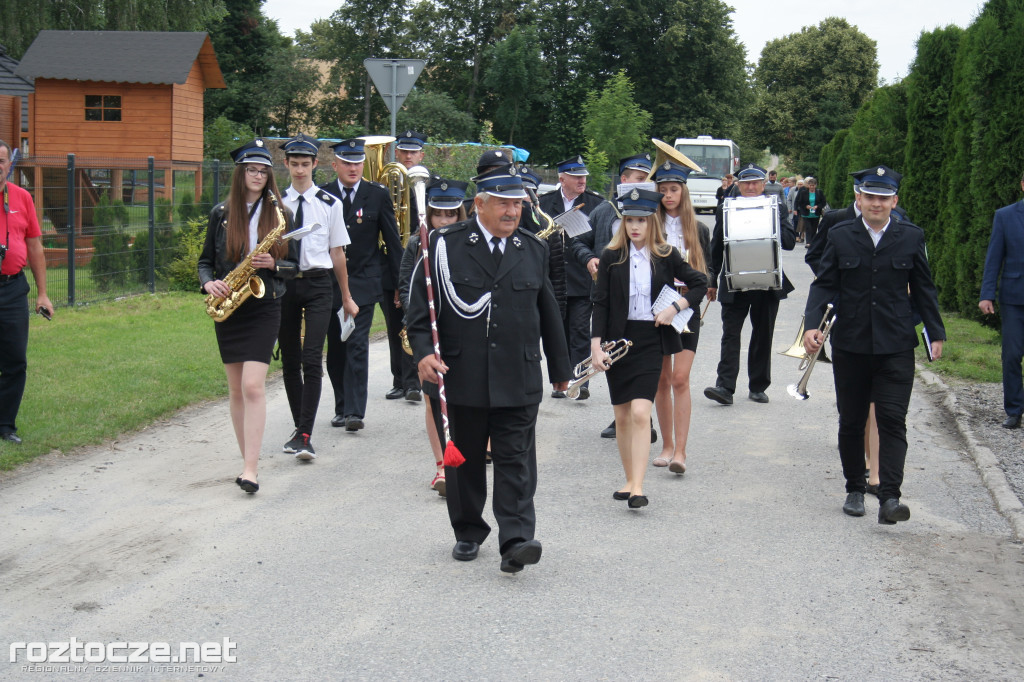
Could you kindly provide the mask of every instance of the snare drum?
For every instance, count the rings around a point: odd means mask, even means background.
[[[764,290],[782,289],[783,275],[781,261],[781,233],[778,201],[775,195],[753,197],[739,197],[726,199],[723,204],[724,276],[728,288],[733,291]]]

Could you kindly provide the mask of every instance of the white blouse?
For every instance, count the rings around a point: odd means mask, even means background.
[[[646,247],[639,250],[631,242],[630,247],[630,256],[628,261],[630,276],[629,307],[627,319],[638,321],[654,321],[654,316],[652,312],[651,292],[652,270]]]
[[[258,233],[258,228],[260,216],[263,209],[263,201],[260,200],[259,210],[252,212],[252,215],[249,220],[249,251],[255,249],[259,242]],[[246,205],[247,211],[252,211],[253,203],[247,203]]]

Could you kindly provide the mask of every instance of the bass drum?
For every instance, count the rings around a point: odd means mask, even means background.
[[[724,275],[728,288],[733,291],[766,290],[782,289],[783,275],[781,260],[781,237],[779,208],[777,196],[768,196],[728,198],[723,203]]]

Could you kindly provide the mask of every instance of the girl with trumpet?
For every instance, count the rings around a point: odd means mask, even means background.
[[[601,256],[593,299],[594,305],[591,361],[595,369],[608,372],[608,384],[616,419],[616,438],[626,478],[626,484],[612,494],[615,500],[627,500],[631,509],[645,507],[649,501],[642,491],[650,449],[649,420],[665,356],[680,352],[683,343],[671,323],[676,314],[692,306],[696,308],[706,292],[707,277],[687,264],[678,250],[666,243],[661,222],[656,212],[663,196],[657,192],[635,189],[622,198],[622,224]],[[675,280],[686,281],[690,289],[657,314],[652,313],[652,306],[665,287],[672,288]],[[607,339],[630,339],[632,349],[612,366],[602,345]]]
[[[690,374],[697,349],[701,322],[699,314],[693,314],[688,323],[689,333],[681,333],[682,350],[664,357],[655,404],[660,426],[663,446],[661,454],[651,462],[657,467],[668,467],[673,473],[682,474],[686,471],[686,447],[691,414]],[[653,178],[659,191],[663,194],[658,210],[658,215],[664,226],[667,243],[677,249],[692,268],[706,275],[710,238],[710,230],[698,221],[692,205],[686,183],[690,168],[667,161],[656,170]],[[687,280],[676,281],[677,288],[682,292],[690,284]]]
[[[263,281],[265,292],[262,298],[252,296],[241,304],[233,314],[215,324],[216,338],[228,380],[230,412],[233,427],[243,459],[243,472],[234,481],[246,493],[258,492],[257,468],[266,418],[265,381],[280,322],[282,296],[285,290],[285,279],[294,277],[298,266],[297,242],[275,243],[268,252],[253,255],[251,264]],[[277,208],[278,189],[272,170],[271,155],[261,140],[255,140],[230,153],[236,164],[227,200],[212,208],[203,249],[198,261],[198,273],[203,293],[225,298],[233,292],[224,279],[279,223],[282,213],[290,228],[291,217],[286,208]]]

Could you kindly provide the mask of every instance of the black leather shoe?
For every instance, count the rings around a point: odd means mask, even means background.
[[[0,440],[6,441],[17,445],[22,443],[22,439],[13,432],[7,432],[0,434]]]
[[[409,388],[405,393],[405,400],[412,402],[420,402],[422,398],[420,390],[416,388]]]
[[[1002,427],[1008,429],[1015,429],[1021,427],[1021,415],[1009,415],[1002,424]]]
[[[874,496],[877,498],[879,497],[879,490],[880,486],[875,484],[867,484],[865,492]]]
[[[239,486],[244,492],[252,494],[258,491],[260,487],[258,483],[244,479],[239,477],[236,482]]]
[[[729,405],[733,404],[733,398],[732,394],[722,387],[717,385],[703,389],[705,397],[716,401],[723,405]]]
[[[332,427],[342,427],[346,426],[346,417],[342,415],[335,415],[330,422]]]
[[[866,512],[864,504],[864,493],[855,491],[849,493],[843,506],[844,513],[851,516],[860,517],[864,516]]]
[[[402,388],[396,387],[388,391],[385,396],[388,400],[400,399],[404,397],[406,391]]]
[[[471,561],[477,558],[480,546],[479,543],[471,541],[457,541],[452,551],[453,558],[460,561]]]
[[[615,491],[613,494],[613,499],[620,501],[625,501],[629,499],[631,494],[632,493],[626,492]]]
[[[540,542],[534,539],[512,545],[502,556],[500,570],[507,573],[515,573],[521,571],[525,565],[530,565],[538,563],[541,557],[542,551],[542,547]]]
[[[879,509],[878,518],[878,523],[888,525],[892,525],[900,521],[907,521],[910,517],[910,511],[908,506],[899,502],[899,498],[889,498],[882,503]]]
[[[610,425],[600,432],[600,437],[603,438],[614,439],[616,436],[616,425],[614,419]]]
[[[364,428],[364,423],[362,419],[356,416],[350,416],[345,418],[345,427],[346,431],[354,432]]]
[[[589,389],[586,387],[581,387],[578,395],[576,400],[585,400],[589,399],[590,395]]]
[[[553,390],[551,393],[551,398],[558,399],[563,399],[567,397],[566,392],[558,390]]]
[[[628,507],[631,509],[638,509],[647,506],[649,502],[647,497],[643,495],[633,495],[628,498]]]
[[[755,392],[751,391],[748,396],[750,400],[759,403],[768,403],[769,399],[765,392]]]

